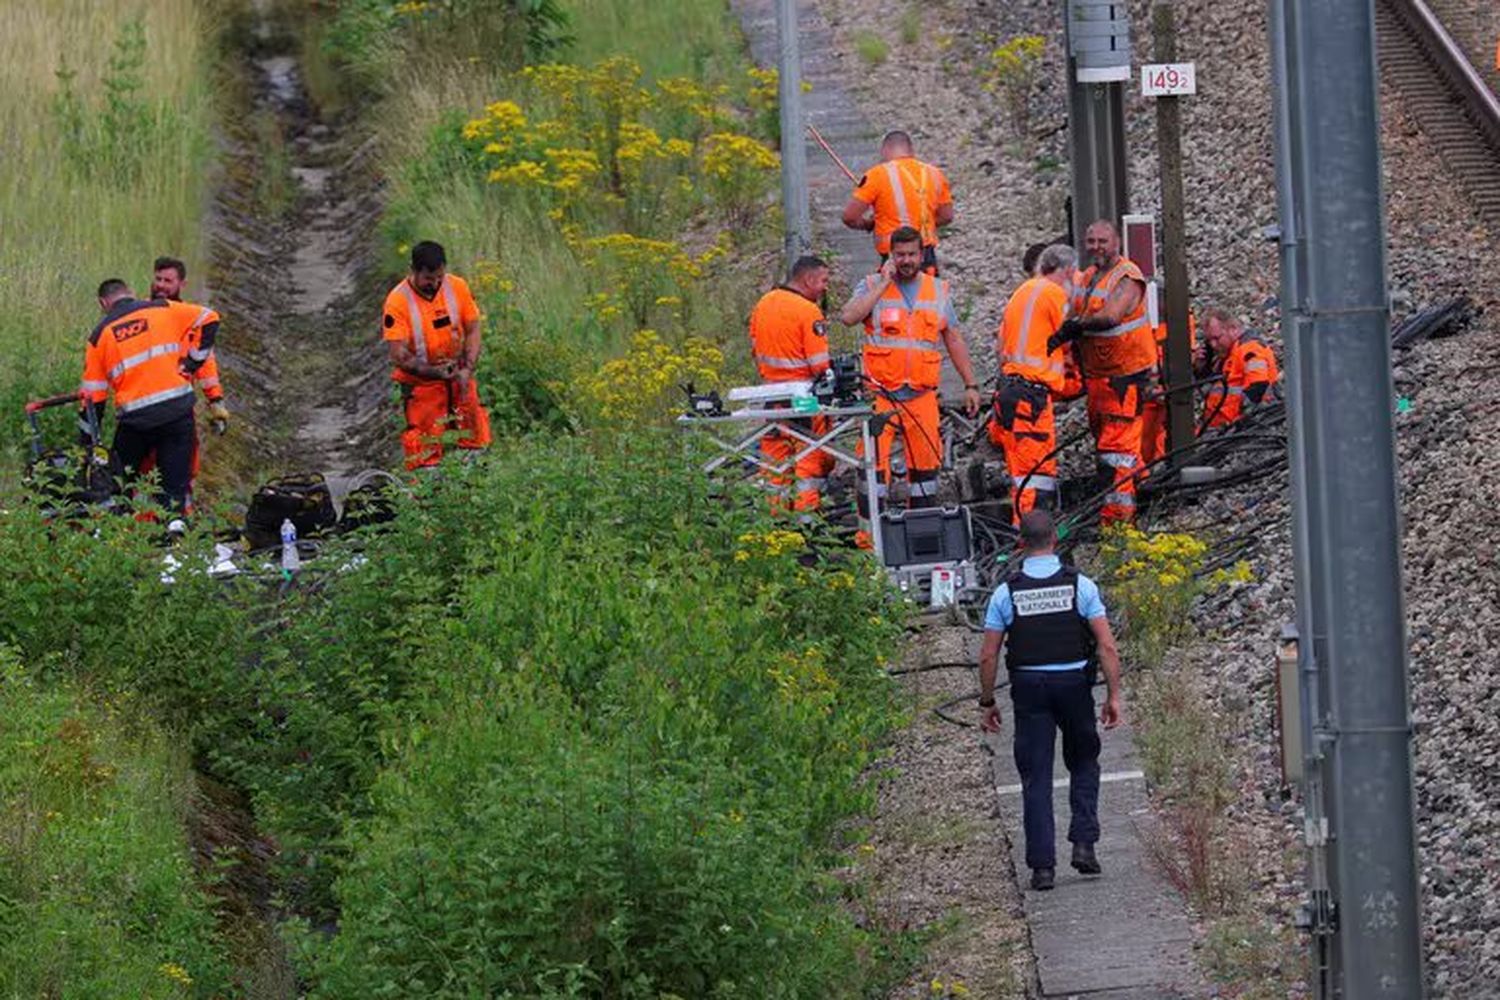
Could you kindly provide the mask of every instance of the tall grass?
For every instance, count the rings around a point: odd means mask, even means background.
[[[93,291],[101,278],[117,276],[144,285],[154,256],[168,252],[194,263],[202,262],[201,217],[211,171],[211,92],[206,68],[209,6],[194,0],[45,0],[0,4],[0,289],[0,418],[16,427],[19,403],[24,396],[76,388],[84,336],[98,315]],[[71,117],[64,101],[72,92]],[[130,47],[143,36],[144,49]]]

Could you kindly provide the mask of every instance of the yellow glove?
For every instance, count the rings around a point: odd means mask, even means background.
[[[223,400],[219,399],[212,402],[209,407],[209,413],[212,419],[214,429],[217,434],[222,435],[227,431],[230,418],[230,413]]]

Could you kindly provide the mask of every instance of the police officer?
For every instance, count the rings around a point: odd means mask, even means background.
[[[1118,653],[1097,584],[1055,556],[1056,530],[1051,514],[1038,508],[1020,518],[1023,564],[996,589],[987,610],[980,660],[982,729],[995,733],[1001,724],[994,695],[999,652],[1004,643],[1015,720],[1014,755],[1022,786],[1027,865],[1032,869],[1031,887],[1047,891],[1055,885],[1055,833],[1053,813],[1053,767],[1056,730],[1061,728],[1064,760],[1070,776],[1072,866],[1082,874],[1098,875],[1101,869],[1093,848],[1099,837],[1098,808],[1100,741],[1093,714],[1092,673],[1087,664],[1095,648],[1107,682],[1107,696],[1098,717],[1106,730],[1118,726],[1121,715]]]

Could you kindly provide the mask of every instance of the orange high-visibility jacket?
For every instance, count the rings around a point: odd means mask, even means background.
[[[1231,348],[1223,360],[1220,369],[1224,376],[1223,384],[1215,383],[1206,398],[1205,411],[1209,416],[1208,427],[1220,427],[1234,423],[1243,415],[1247,398],[1252,405],[1261,401],[1279,379],[1279,370],[1271,347],[1248,330]]]
[[[100,405],[113,390],[119,422],[146,428],[158,426],[192,411],[194,403],[191,375],[183,373],[184,364],[197,371],[211,356],[220,317],[213,310],[192,303],[157,300],[124,300],[116,303],[90,334],[81,384],[82,397],[86,404]]]
[[[890,253],[890,235],[901,226],[911,226],[921,233],[923,246],[937,246],[936,210],[952,200],[948,181],[940,169],[913,157],[903,157],[874,166],[863,176],[851,195],[874,209],[874,234],[878,254]]]
[[[1062,287],[1047,278],[1035,277],[1023,283],[1010,298],[1003,313],[999,339],[999,361],[1002,374],[1019,377],[1045,385],[1053,393],[1063,393],[1065,376],[1065,359],[1062,349],[1048,352],[1047,341],[1065,321],[1068,308],[1068,294]]]
[[[907,287],[913,292],[910,306],[898,283],[891,282],[864,321],[863,363],[865,376],[886,390],[908,386],[918,389],[936,389],[940,383],[942,356],[940,341],[942,332],[956,324],[947,282],[921,272]]]
[[[1087,332],[1079,342],[1085,377],[1110,377],[1134,374],[1152,368],[1156,363],[1156,344],[1146,313],[1146,303],[1144,293],[1137,307],[1117,325],[1106,330]],[[1106,272],[1101,274],[1092,266],[1074,278],[1073,314],[1079,318],[1085,318],[1101,311],[1122,281],[1138,281],[1144,288],[1145,280],[1136,264],[1123,256]]]
[[[778,287],[764,294],[754,308],[749,318],[749,333],[752,351],[761,379],[767,382],[811,380],[829,367],[826,320],[818,305],[792,289]]]
[[[449,274],[444,277],[440,291],[430,300],[417,293],[406,278],[387,295],[383,309],[383,340],[403,342],[419,361],[428,364],[440,364],[460,357],[463,351],[464,329],[467,324],[480,318],[480,312],[467,284],[462,278]],[[393,370],[393,380],[407,384],[421,384],[429,381],[398,368]]]

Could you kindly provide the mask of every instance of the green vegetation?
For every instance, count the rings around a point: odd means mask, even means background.
[[[307,939],[308,974],[324,996],[468,996],[470,986],[592,995],[841,995],[856,995],[878,970],[879,940],[858,929],[821,876],[838,821],[869,803],[858,777],[896,714],[878,658],[899,639],[900,617],[884,614],[884,580],[854,567],[801,567],[802,537],[776,527],[759,503],[724,504],[681,458],[680,442],[666,435],[599,451],[576,437],[540,450],[530,439],[426,489],[385,532],[364,541],[361,566],[286,597],[243,579],[230,590],[192,573],[164,586],[150,529],[119,518],[99,522],[100,537],[66,531],[46,553],[22,540],[45,529],[22,509],[1,536],[12,572],[0,587],[1,633],[45,679],[85,678],[98,691],[130,690],[187,738],[203,768],[249,792],[262,828],[280,843],[290,901],[316,921],[339,912],[343,932],[328,945]],[[355,553],[334,547],[321,562],[348,565]],[[162,649],[205,650],[199,657],[161,656]]]
[[[206,5],[187,0],[161,0],[146,6],[126,0],[99,0],[93,3],[9,4],[0,16],[0,215],[5,237],[0,243],[0,355],[0,416],[15,427],[23,398],[75,389],[81,367],[81,339],[98,318],[94,290],[102,277],[117,276],[143,283],[155,256],[166,251],[189,260],[202,260],[200,223],[211,166],[212,93],[208,85]]]
[[[227,977],[208,901],[197,888],[182,827],[191,783],[184,756],[127,705],[114,700],[101,710],[70,683],[38,685],[10,648],[0,644],[0,924],[0,994],[12,997],[66,996],[208,997],[225,988]]]
[[[862,29],[854,34],[855,51],[867,66],[874,67],[883,64],[889,56],[889,45],[881,35],[869,29]]]

